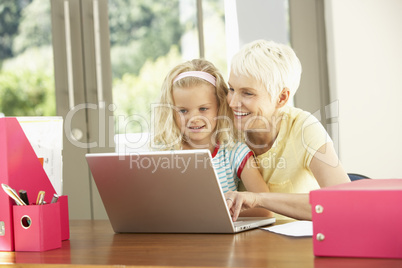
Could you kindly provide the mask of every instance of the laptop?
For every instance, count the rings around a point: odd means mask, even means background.
[[[117,233],[235,233],[275,223],[275,218],[240,218],[233,223],[215,171],[212,164],[210,150],[202,149],[199,150],[185,150],[129,153],[125,154],[111,153],[86,154],[87,161],[113,229]]]

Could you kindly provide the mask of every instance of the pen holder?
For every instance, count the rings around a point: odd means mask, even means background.
[[[60,205],[58,201],[57,203],[41,205],[13,206],[14,237],[15,251],[44,251],[59,248],[61,247],[61,238]]]

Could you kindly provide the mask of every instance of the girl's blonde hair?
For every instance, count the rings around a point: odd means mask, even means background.
[[[210,82],[198,77],[188,76],[174,82],[175,78],[180,74],[184,72],[195,71],[200,71],[208,73],[215,77],[216,81],[215,92],[218,104],[217,124],[213,136],[215,136],[215,142],[218,142],[220,146],[226,146],[232,143],[233,139],[233,115],[226,100],[228,92],[228,87],[219,70],[210,62],[204,59],[195,59],[183,63],[173,68],[166,76],[161,89],[160,102],[154,108],[152,122],[154,128],[151,146],[153,149],[164,150],[180,150],[185,139],[175,121],[175,110],[173,98],[173,88],[183,88],[196,86],[205,83],[211,86]]]

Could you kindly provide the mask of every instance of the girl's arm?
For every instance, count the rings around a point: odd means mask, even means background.
[[[263,179],[261,174],[258,169],[257,166],[256,162],[253,156],[252,156],[250,157],[249,157],[246,163],[243,168],[241,175],[241,179],[243,183],[247,190],[247,191],[254,192],[269,192],[269,189],[266,183]]]
[[[247,161],[243,168],[241,175],[241,179],[247,191],[252,192],[258,193],[265,192],[269,192],[269,189],[266,183],[263,179],[257,167],[254,157],[250,157]],[[240,216],[245,217],[268,217],[273,216],[271,212],[265,209],[259,208],[254,208],[247,210],[243,211]]]

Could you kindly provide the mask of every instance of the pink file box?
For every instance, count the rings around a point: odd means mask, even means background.
[[[31,202],[36,201],[37,193],[42,190],[45,191],[45,202],[50,203],[54,193],[56,192],[44,170],[33,149],[17,119],[12,117],[0,118],[0,183],[4,183],[17,191],[23,189],[27,191]],[[14,201],[0,188],[0,251],[14,251],[13,207]],[[61,240],[69,239],[68,205],[67,196],[59,197],[62,229],[62,233]]]
[[[54,203],[52,204],[21,206],[13,206],[14,235],[15,251],[44,251],[59,248],[61,247],[61,234],[60,211],[60,203]]]
[[[319,256],[348,257],[389,258],[402,258],[402,211],[401,207],[402,201],[402,179],[364,179],[348,183],[324,188],[310,192],[310,202],[312,206],[313,238],[314,255]]]

